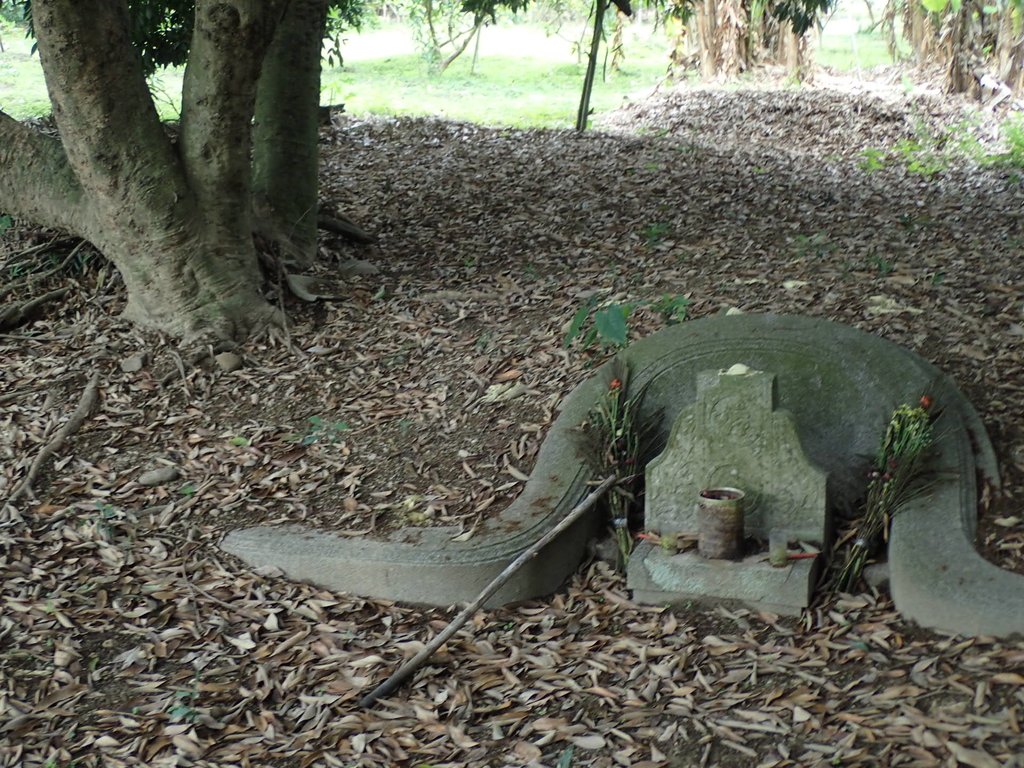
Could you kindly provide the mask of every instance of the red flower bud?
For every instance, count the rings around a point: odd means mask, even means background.
[[[921,408],[925,410],[929,410],[932,406],[934,402],[933,398],[926,394],[921,397],[919,403]]]
[[[609,384],[609,388],[612,390],[618,390],[622,388],[622,383],[620,379],[614,377]]]

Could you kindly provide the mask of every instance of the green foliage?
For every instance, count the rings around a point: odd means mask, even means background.
[[[670,233],[670,226],[663,222],[655,222],[648,225],[644,230],[644,236],[647,247],[651,247],[661,242]]]
[[[893,262],[878,254],[871,254],[868,258],[868,264],[875,269],[880,277],[885,278],[894,271],[895,267]]]
[[[686,320],[690,299],[684,296],[667,294],[658,299],[623,303],[614,303],[597,309],[597,297],[591,297],[584,306],[580,307],[574,315],[564,340],[564,347],[569,348],[576,339],[580,339],[580,346],[584,349],[589,349],[595,345],[620,349],[627,347],[629,343],[629,318],[637,308],[646,307],[659,314],[668,325]]]
[[[810,236],[802,234],[796,235],[794,239],[795,247],[797,253],[800,257],[805,258],[810,257],[823,258],[828,255],[835,249],[835,245],[831,242],[829,236],[823,232],[817,232]]]
[[[631,304],[614,304],[599,310],[593,315],[597,297],[591,297],[586,304],[575,313],[564,341],[564,345],[567,349],[577,337],[582,338],[582,346],[585,350],[599,341],[602,346],[625,347],[628,342],[628,317],[635,305]]]
[[[419,50],[431,72],[437,74],[445,70],[466,47],[488,14],[467,11],[461,0],[401,0],[399,7],[411,28]]]
[[[24,18],[24,9],[22,4],[17,0],[0,0],[0,22],[20,23]]]
[[[650,308],[661,316],[666,324],[671,325],[684,321],[687,317],[691,301],[688,297],[679,295],[674,296],[666,294],[659,299],[650,303]]]
[[[598,310],[594,316],[594,330],[602,343],[621,348],[628,345],[628,318],[635,307],[629,304],[613,305]]]
[[[1007,119],[1001,126],[1001,132],[1006,152],[989,154],[982,160],[986,164],[999,167],[1006,167],[1024,170],[1024,115],[1016,114]]]
[[[148,76],[162,68],[183,65],[187,60],[194,24],[195,0],[128,0],[131,39],[141,59],[144,73]],[[341,29],[358,26],[364,6],[362,0],[333,0],[328,18],[328,37],[333,36],[333,41],[340,44],[339,36]],[[25,18],[29,23],[30,33],[32,29],[31,0],[20,0]]]
[[[921,0],[921,4],[928,12],[936,14],[943,14],[948,7],[954,14],[959,13],[964,0]]]
[[[181,690],[174,693],[172,706],[166,711],[172,722],[177,722],[190,723],[195,722],[200,714],[195,705],[198,697],[198,690],[193,690],[187,691]]]
[[[329,7],[326,20],[325,35],[324,58],[330,66],[343,66],[344,62],[342,52],[344,40],[342,33],[349,30],[357,30],[361,28],[365,20],[371,17],[368,0],[344,0],[344,2],[335,2]]]
[[[901,156],[906,167],[909,172],[927,177],[930,177],[946,169],[948,165],[947,160],[932,142],[924,141],[916,138],[902,140],[895,145],[895,153]]]
[[[859,521],[854,542],[847,552],[843,565],[836,579],[835,591],[850,591],[859,579],[873,547],[881,540],[888,540],[887,532],[892,519],[909,501],[927,488],[929,484],[925,471],[925,465],[934,435],[933,427],[932,398],[925,394],[917,406],[901,405],[893,411],[880,444],[870,472],[864,514]]]
[[[328,422],[319,416],[312,416],[308,418],[309,426],[307,433],[299,439],[300,445],[307,446],[320,442],[333,443],[340,441],[343,434],[350,429],[348,424],[343,421]]]
[[[862,151],[860,165],[861,169],[866,172],[870,173],[880,170],[885,167],[886,152],[882,150],[873,148],[869,148]]]
[[[837,0],[777,0],[770,5],[772,15],[780,21],[788,21],[796,35],[802,35],[810,29],[820,18],[824,18],[835,6]]]
[[[639,489],[637,483],[641,467],[640,452],[644,435],[650,431],[650,424],[640,423],[639,410],[645,388],[635,392],[630,388],[630,367],[617,359],[611,365],[605,391],[590,410],[580,430],[581,449],[584,457],[597,477],[615,476],[621,481],[610,489],[606,498],[610,528],[618,550],[618,566],[624,571],[633,548],[630,514],[635,508]]]
[[[515,13],[525,10],[530,5],[530,0],[462,0],[461,7],[464,12],[477,16],[490,18],[492,22],[496,22],[498,10],[503,8]]]
[[[9,215],[5,214],[0,214],[0,237],[13,225],[13,219]]]
[[[897,143],[891,152],[875,148],[867,149],[862,152],[861,168],[867,172],[872,172],[882,169],[890,161],[904,165],[909,172],[930,178],[947,169],[956,162],[971,161],[983,166],[1012,169],[1024,169],[1024,117],[1015,114],[1002,124],[1000,130],[1003,141],[1003,151],[991,151],[978,140],[976,121],[964,120],[952,125],[933,131],[921,122],[915,127],[915,135]]]

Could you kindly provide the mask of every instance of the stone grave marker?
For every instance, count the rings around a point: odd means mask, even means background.
[[[682,410],[673,425],[665,450],[648,464],[646,472],[646,529],[671,541],[677,534],[697,534],[697,497],[703,489],[727,487],[739,489],[744,495],[744,534],[748,539],[802,542],[823,548],[828,534],[827,474],[805,456],[793,416],[776,407],[776,375],[737,364],[727,370],[698,373],[696,403]],[[630,562],[628,582],[639,602],[677,602],[693,598],[731,599],[784,613],[797,613],[809,603],[816,568],[814,560],[793,560],[780,567],[771,566],[766,548],[736,560],[708,559],[693,551],[675,553],[648,545],[637,550]]]
[[[744,508],[746,535],[767,539],[771,530],[787,530],[792,538],[823,545],[826,534],[826,473],[813,464],[804,454],[793,417],[788,412],[776,409],[776,377],[772,373],[752,370],[740,364],[724,372],[709,371],[698,374],[696,403],[678,415],[664,451],[649,463],[646,472],[646,528],[661,533],[696,532],[696,500],[701,489],[724,486],[740,488],[746,494]]]

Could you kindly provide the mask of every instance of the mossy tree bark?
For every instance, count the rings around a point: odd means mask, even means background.
[[[33,9],[38,47],[60,140],[42,136],[0,112],[0,209],[35,223],[63,228],[92,242],[119,268],[129,293],[125,316],[142,325],[185,337],[204,335],[239,338],[280,319],[260,291],[261,274],[254,244],[253,198],[272,199],[276,232],[286,234],[288,248],[299,242],[304,253],[315,250],[316,140],[320,50],[327,0],[197,0],[195,28],[185,72],[180,137],[175,145],[161,125],[130,37],[126,0],[34,0]],[[252,122],[259,103],[256,181],[251,170]],[[288,209],[279,202],[286,197],[302,199]],[[291,67],[299,68],[300,76],[288,76]],[[261,87],[261,71],[269,78]]]

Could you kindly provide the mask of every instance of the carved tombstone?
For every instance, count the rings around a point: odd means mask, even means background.
[[[788,532],[788,538],[823,545],[826,532],[826,473],[809,461],[800,443],[793,418],[787,411],[776,410],[775,375],[737,365],[724,372],[702,372],[698,375],[696,403],[682,411],[673,426],[665,450],[646,466],[646,528],[664,534],[697,531],[696,500],[702,488],[727,486],[745,491],[744,534],[766,540],[772,530]]]

